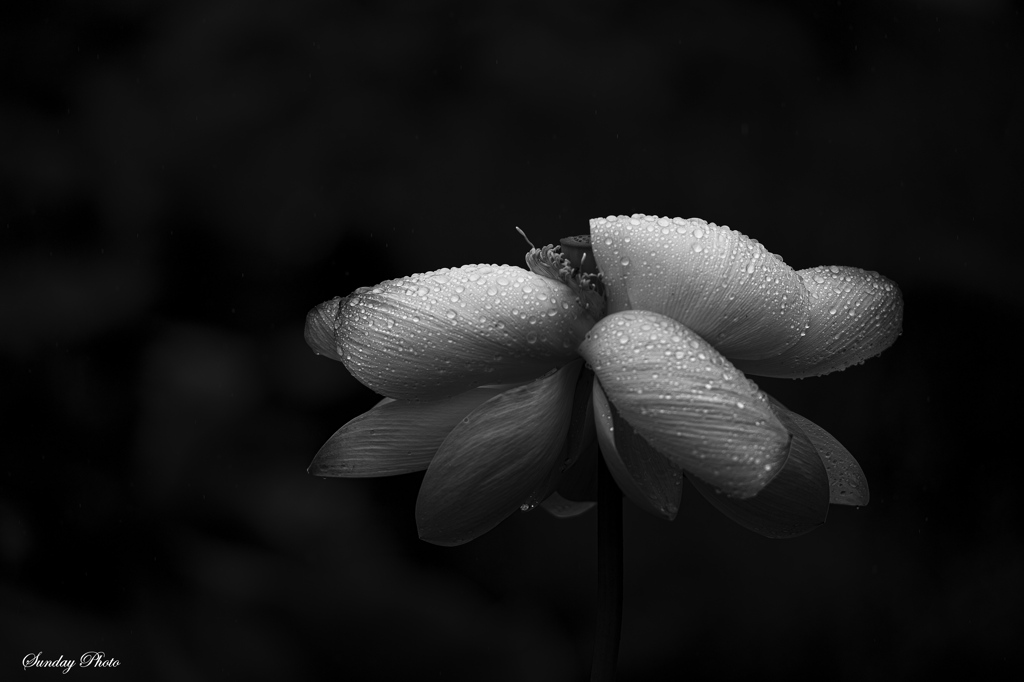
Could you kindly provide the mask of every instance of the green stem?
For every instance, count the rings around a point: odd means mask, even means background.
[[[621,629],[623,557],[622,508],[622,495],[601,456],[599,455],[598,488],[598,603],[593,664],[590,682],[611,682],[615,679]]]

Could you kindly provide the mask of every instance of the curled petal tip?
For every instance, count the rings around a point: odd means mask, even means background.
[[[327,356],[337,360],[342,360],[338,352],[335,337],[335,322],[341,299],[339,296],[334,299],[321,303],[309,311],[306,318],[304,337],[308,345],[318,354]]]
[[[808,318],[808,293],[797,272],[757,241],[727,227],[695,218],[687,220],[637,214],[594,219],[590,222],[593,250],[609,295],[609,310],[641,309],[663,314],[680,322],[713,344],[718,351],[731,359],[772,357],[797,342]]]
[[[830,477],[813,441],[799,426],[806,422],[769,397],[773,411],[792,435],[788,457],[778,474],[754,497],[744,499],[732,498],[715,493],[712,487],[695,477],[688,478],[701,494],[721,512],[738,524],[765,537],[779,539],[800,536],[822,525],[826,521],[830,500]]]
[[[841,370],[876,356],[893,344],[902,331],[904,301],[897,283],[875,272],[847,266],[820,266],[798,271],[809,293],[811,305],[807,325],[799,341],[776,356],[755,360],[737,360],[736,365],[745,372],[757,375],[791,378],[818,376]]]
[[[433,400],[453,396],[479,385],[530,381],[575,359],[577,347],[595,321],[567,285],[518,267],[478,264],[438,270],[383,282],[372,288],[364,288],[341,300],[334,323],[337,350],[350,373],[359,381],[381,395],[404,400]]]
[[[610,314],[597,323],[580,348],[580,354],[589,362],[606,395],[629,425],[649,444],[678,467],[701,478],[732,497],[754,497],[775,476],[787,457],[791,435],[772,412],[764,395],[707,342],[675,320],[653,312],[636,310]]]

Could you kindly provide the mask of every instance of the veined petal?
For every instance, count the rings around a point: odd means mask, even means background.
[[[480,405],[507,389],[499,387],[475,388],[448,399],[424,402],[416,402],[386,399],[367,412],[351,420],[335,432],[317,453],[309,468],[310,474],[328,477],[375,477],[402,474],[426,469],[432,457],[455,426]]]
[[[577,346],[593,322],[569,287],[521,268],[507,265],[468,265],[383,282],[374,288],[361,288],[348,297],[325,302],[308,314],[306,336],[314,350],[341,360],[354,377],[373,390],[386,396],[407,400],[431,400],[451,396],[482,384],[530,380],[573,360]],[[327,325],[333,329],[334,347],[327,346]]]
[[[793,378],[816,376],[844,369],[879,354],[893,343],[902,331],[903,301],[899,286],[876,272],[847,266],[820,266],[798,271],[810,293],[810,312],[806,332],[797,343],[776,356],[762,359],[737,361],[736,365],[746,372],[758,375]]]
[[[793,412],[788,412],[791,419],[798,425],[814,446],[826,469],[829,485],[829,503],[834,504],[857,506],[866,506],[870,499],[868,482],[859,464],[850,452],[834,437],[825,430],[805,417]]]
[[[587,336],[579,351],[591,366],[609,400],[642,437],[677,466],[696,475],[730,495],[745,498],[757,494],[779,470],[788,453],[790,435],[772,411],[764,394],[705,340],[676,321],[656,313],[640,310],[616,313],[603,318]]]
[[[417,500],[416,515],[421,539],[440,545],[459,545],[487,532],[523,505],[533,506],[551,493],[546,488],[550,472],[563,463],[572,408],[572,400],[582,363],[577,361],[531,383],[505,391],[484,403],[456,426],[445,440],[428,467]]]
[[[729,228],[697,219],[672,219],[636,214],[631,217],[612,216],[590,220],[592,245],[609,297],[609,312],[638,308],[660,313],[681,322],[715,346],[718,351],[729,358],[761,358],[776,355],[798,341],[807,321],[809,303],[807,290],[795,271],[755,240]]]
[[[829,479],[825,467],[812,442],[794,418],[796,415],[772,400],[771,404],[783,425],[793,434],[789,455],[780,472],[754,497],[746,499],[729,498],[716,492],[713,487],[696,478],[690,477],[691,483],[712,505],[735,522],[750,530],[770,538],[791,538],[807,533],[825,522],[829,505]]]
[[[312,309],[307,313],[304,335],[307,345],[319,355],[325,355],[332,359],[341,361],[342,357],[338,352],[335,335],[336,321],[340,302],[344,299],[337,297],[329,301],[325,301]]]
[[[624,494],[642,509],[662,518],[673,520],[678,512],[681,495],[682,474],[667,458],[652,447],[621,417],[607,399],[599,384],[594,384],[593,399],[598,442],[609,471]]]

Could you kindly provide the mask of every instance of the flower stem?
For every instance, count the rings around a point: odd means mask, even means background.
[[[598,602],[593,663],[590,682],[610,682],[615,680],[621,628],[623,571],[622,495],[604,461],[599,455],[598,491]]]

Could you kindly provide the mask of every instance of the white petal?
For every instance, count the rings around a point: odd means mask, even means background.
[[[319,476],[356,477],[375,477],[402,474],[426,469],[434,454],[455,426],[470,413],[486,401],[505,390],[501,388],[477,388],[447,399],[424,402],[415,402],[385,399],[369,411],[351,420],[335,432],[318,452],[309,468],[309,473]]]
[[[870,497],[868,482],[859,464],[850,452],[830,433],[805,417],[790,411],[790,416],[809,438],[825,466],[828,476],[831,504],[855,506],[864,506],[869,503]]]
[[[617,411],[607,399],[599,384],[595,383],[593,390],[593,400],[598,442],[609,470],[623,494],[644,510],[656,516],[671,520],[677,516],[681,496],[683,474],[663,455],[648,444]]]
[[[421,486],[416,508],[417,523],[422,540],[441,545],[458,545],[473,539],[491,529],[522,506],[532,507],[550,495],[551,472],[564,464],[575,389],[582,362],[574,362],[551,374],[530,383],[504,392],[486,402],[464,419],[448,436],[430,463]]]
[[[829,505],[829,479],[825,468],[812,443],[793,418],[794,414],[772,401],[779,418],[793,435],[788,458],[778,475],[754,497],[747,499],[730,498],[717,493],[709,486],[701,481],[691,477],[690,481],[709,502],[732,520],[750,530],[767,537],[779,539],[796,537],[817,528],[825,522]]]
[[[758,360],[736,361],[737,366],[749,373],[766,376],[797,378],[821,375],[840,370],[879,354],[894,342],[902,331],[903,301],[899,287],[892,281],[875,272],[847,266],[821,266],[798,271],[810,294],[810,312],[805,333],[797,343],[776,356]]]
[[[612,216],[590,220],[592,245],[609,297],[609,312],[637,309],[661,313],[686,325],[729,358],[760,358],[775,355],[796,342],[805,325],[809,303],[807,291],[796,272],[755,240],[729,228],[697,219],[671,219],[637,214],[633,216]]]
[[[669,317],[646,311],[627,311],[606,316],[590,332],[579,351],[592,367],[607,397],[631,426],[651,445],[677,465],[733,496],[752,497],[768,483],[786,459],[790,435],[771,410],[764,394],[701,337]]]
[[[346,298],[325,302],[307,317],[307,338],[317,351],[340,358],[356,379],[382,395],[408,400],[432,400],[453,395],[480,385],[533,379],[576,358],[576,348],[593,321],[568,286],[514,266],[470,265],[386,281],[373,288],[362,288]],[[335,349],[324,348],[325,325],[333,325]]]

